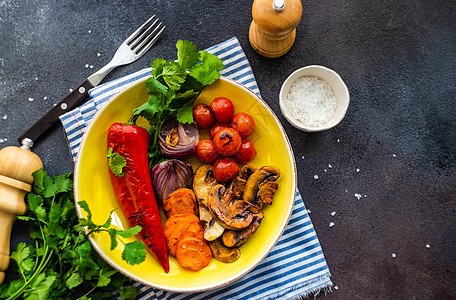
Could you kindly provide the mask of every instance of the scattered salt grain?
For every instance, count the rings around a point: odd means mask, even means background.
[[[427,249],[431,248],[430,244],[426,244],[426,248],[429,248]]]
[[[35,80],[38,81],[38,77],[36,77]]]
[[[317,127],[325,124],[332,118],[336,110],[337,104],[337,100],[333,91],[328,83],[313,76],[304,76],[297,79],[290,88],[290,91],[284,103],[287,110],[295,119],[311,127]]]
[[[324,169],[324,172],[327,172],[327,169]]]
[[[314,179],[317,180],[319,178],[318,175],[314,175]]]
[[[29,97],[28,100],[28,101],[33,102],[34,100],[34,99]]]
[[[334,289],[337,290],[340,288],[336,285],[335,287],[334,285]]]
[[[396,254],[394,253],[392,253],[392,257],[395,258],[396,258]]]
[[[92,31],[90,30],[88,30],[89,35]]]
[[[4,120],[7,120],[7,117],[9,116],[5,115],[1,118]]]
[[[337,143],[341,142],[340,141],[340,139],[337,139]]]
[[[329,227],[333,227],[335,225],[334,222],[330,222]]]
[[[97,53],[98,58],[101,54],[99,53]]]
[[[304,159],[305,159],[304,155],[302,155],[301,158]]]
[[[332,165],[330,164],[328,164],[328,168],[332,168]]]
[[[307,209],[307,213],[310,214],[311,212],[311,210],[309,209]]]
[[[4,143],[5,142],[4,139],[0,139],[0,143]]]
[[[363,197],[362,196],[362,195],[358,193],[355,193],[354,195],[358,200]]]
[[[86,63],[85,68],[89,68],[89,64],[87,64]]]
[[[331,216],[335,216],[336,214],[336,212],[334,210],[332,213],[331,211]]]
[[[358,167],[356,170],[357,174],[360,170]]]
[[[70,94],[73,90],[71,87],[69,90]]]
[[[48,98],[49,97],[45,96],[44,95],[43,100],[47,100]]]
[[[394,157],[397,157],[397,155],[395,154],[391,155]]]
[[[91,69],[95,67],[92,65],[89,66],[90,70]]]

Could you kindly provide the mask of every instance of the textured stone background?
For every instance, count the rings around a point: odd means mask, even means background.
[[[130,32],[155,12],[168,27],[154,49],[138,62],[115,70],[104,80],[114,79],[145,67],[156,57],[175,58],[175,42],[179,39],[192,40],[202,49],[236,36],[239,40],[251,64],[263,97],[282,121],[293,146],[299,174],[298,184],[318,235],[337,289],[323,299],[456,299],[456,235],[455,231],[456,181],[456,2],[449,0],[374,1],[370,0],[303,1],[303,17],[297,29],[297,40],[289,53],[279,59],[267,59],[253,52],[248,40],[252,1],[195,1],[159,0],[113,1],[0,0],[0,147],[15,145],[17,137],[28,128],[82,80],[109,61],[114,50]],[[280,85],[293,70],[311,64],[319,64],[334,69],[345,81],[351,93],[351,103],[346,117],[337,127],[322,133],[303,133],[292,127],[282,116],[278,104]],[[60,174],[73,168],[61,125],[57,124],[33,147],[50,174]],[[24,224],[17,222],[14,228],[13,246],[25,236]]]

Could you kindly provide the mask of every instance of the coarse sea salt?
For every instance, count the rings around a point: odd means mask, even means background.
[[[337,107],[337,100],[333,91],[328,83],[314,76],[304,76],[297,79],[290,88],[290,91],[284,103],[287,110],[295,119],[310,127],[317,127],[326,124],[333,117]]]

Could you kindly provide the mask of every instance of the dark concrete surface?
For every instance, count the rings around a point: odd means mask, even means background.
[[[252,1],[170,1],[158,0],[112,1],[0,0],[0,148],[16,144],[16,138],[86,77],[109,61],[114,51],[130,32],[155,12],[168,27],[154,49],[138,62],[115,70],[104,80],[114,79],[145,67],[156,57],[175,58],[175,42],[179,39],[189,39],[202,49],[236,36],[239,40],[251,64],[263,97],[276,113],[284,126],[292,143],[299,173],[298,184],[318,235],[336,286],[331,294],[317,296],[322,299],[456,299],[456,162],[456,2],[449,0],[372,1],[366,0],[303,1],[303,17],[297,29],[297,39],[290,52],[279,59],[267,59],[253,52],[248,40]],[[280,113],[278,95],[282,83],[293,70],[311,64],[319,64],[334,69],[345,81],[351,93],[351,103],[346,117],[337,127],[322,133],[304,133],[291,126]],[[71,170],[73,166],[61,126],[58,122],[34,147],[50,174],[58,174]],[[14,228],[13,246],[25,236],[24,225],[18,222]]]

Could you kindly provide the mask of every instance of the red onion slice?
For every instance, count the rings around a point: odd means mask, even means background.
[[[151,175],[154,192],[156,199],[161,204],[165,198],[172,192],[180,188],[186,188],[190,186],[192,182],[193,176],[193,169],[191,165],[177,159],[173,159],[166,161],[162,162],[153,167],[151,171]]]
[[[179,123],[176,119],[172,119],[165,122],[159,135],[159,146],[163,155],[172,158],[180,158],[187,155],[194,153],[197,144],[199,140],[199,132],[196,123],[190,124],[185,124]],[[169,136],[172,131],[177,129],[177,144],[174,135],[171,140]]]

